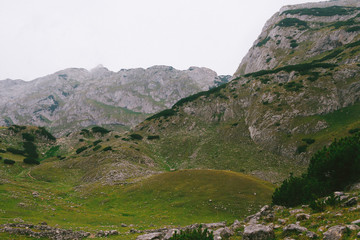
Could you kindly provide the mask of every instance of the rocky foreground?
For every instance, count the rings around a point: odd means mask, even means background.
[[[188,229],[197,229],[201,226],[203,228],[213,232],[215,240],[228,239],[260,240],[275,239],[325,239],[329,240],[350,239],[355,239],[360,237],[360,206],[359,202],[360,192],[347,193],[339,192],[335,192],[333,197],[334,201],[330,204],[330,197],[318,200],[317,203],[322,206],[322,210],[317,209],[317,211],[307,205],[304,205],[298,208],[288,208],[281,206],[271,206],[267,205],[262,207],[260,211],[247,217],[242,221],[235,220],[231,225],[224,222],[214,223],[193,224],[185,227],[180,227],[168,226],[160,229],[146,230],[140,230],[133,228],[126,232],[121,232],[121,230],[112,230],[91,232],[67,230],[49,226],[45,222],[37,225],[25,223],[20,219],[14,219],[14,223],[0,225],[0,232],[5,232],[16,235],[26,235],[35,238],[45,238],[61,240],[110,237],[115,236],[121,240],[121,236],[138,240],[155,240],[153,239],[167,240],[171,238],[175,232]],[[120,227],[129,227],[125,224]]]

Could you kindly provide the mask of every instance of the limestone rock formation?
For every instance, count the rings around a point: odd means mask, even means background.
[[[181,71],[168,66],[154,66],[147,69],[123,69],[118,72],[113,72],[100,65],[91,70],[74,68],[62,70],[50,75],[27,82],[19,80],[6,80],[0,81],[0,125],[8,125],[12,124],[45,126],[50,128],[56,135],[61,135],[67,132],[92,125],[107,125],[111,128],[128,128],[144,120],[146,116],[172,106],[178,100],[200,91],[204,91],[228,81],[231,76],[219,76],[212,70],[205,68],[191,67],[187,70]]]

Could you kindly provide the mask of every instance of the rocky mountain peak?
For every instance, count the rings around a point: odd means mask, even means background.
[[[333,1],[312,3],[308,3],[284,7],[270,18],[265,25],[261,33],[248,53],[243,59],[235,74],[236,76],[283,66],[297,64],[324,52],[328,51],[349,43],[356,39],[359,34],[360,13],[359,10],[360,2],[352,0],[342,0],[340,1]]]

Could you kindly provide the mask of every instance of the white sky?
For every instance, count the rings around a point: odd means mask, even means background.
[[[149,67],[155,65],[168,65],[180,69],[186,69],[191,66],[209,67],[219,74],[233,74],[244,56],[260,33],[263,26],[268,19],[283,6],[293,4],[317,1],[317,0],[174,0],[0,0],[0,79],[7,78],[29,80],[49,74],[65,68],[78,67],[90,69],[101,63],[112,71],[118,71],[123,68]]]

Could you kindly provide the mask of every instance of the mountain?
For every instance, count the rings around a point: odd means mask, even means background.
[[[111,128],[122,129],[128,129],[143,120],[151,114],[169,107],[182,98],[200,91],[206,90],[228,81],[231,76],[219,76],[212,70],[205,68],[191,67],[183,72],[167,66],[154,66],[147,69],[123,69],[118,72],[113,72],[100,65],[89,71],[85,69],[72,68],[63,70],[50,75],[27,82],[19,80],[6,80],[0,81],[0,125],[9,125],[14,124],[44,126],[49,127],[54,134],[60,135],[92,125],[106,125]]]
[[[141,123],[135,128],[139,134],[159,135],[162,140],[153,147],[173,168],[187,168],[198,167],[223,168],[250,173],[267,180],[275,180],[278,174],[288,174],[287,169],[293,170],[294,165],[306,167],[310,156],[333,140],[356,132],[360,126],[359,80],[360,70],[360,10],[358,1],[333,1],[285,7],[268,21],[258,39],[240,65],[232,81],[215,89],[190,96],[179,101],[172,108],[157,114]]]

